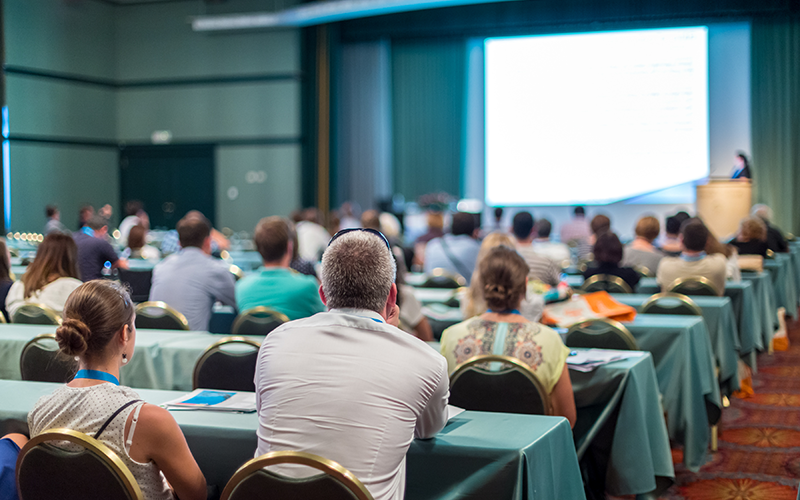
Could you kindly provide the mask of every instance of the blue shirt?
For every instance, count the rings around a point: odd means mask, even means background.
[[[278,267],[261,268],[259,272],[241,279],[236,285],[236,298],[237,308],[242,311],[258,306],[266,306],[284,314],[291,320],[307,317],[326,310],[318,293],[319,286],[316,280],[312,277],[301,274],[291,269]]]
[[[105,263],[108,262],[113,265],[118,261],[118,257],[113,247],[106,240],[89,235],[82,231],[73,233],[73,238],[77,246],[78,254],[78,264],[81,280],[85,282],[103,277],[102,272]]]
[[[149,301],[163,301],[183,314],[188,321],[191,330],[207,330],[215,301],[219,301],[226,305],[235,305],[234,277],[226,263],[208,256],[197,247],[189,247],[169,256],[154,267]]]
[[[0,498],[7,500],[18,500],[15,474],[16,462],[20,451],[20,447],[15,442],[10,439],[2,439],[0,442]]]
[[[455,236],[448,234],[440,238],[436,238],[428,242],[425,249],[424,270],[426,274],[430,274],[436,268],[442,268],[449,272],[463,276],[469,282],[477,260],[478,253],[480,249],[480,243],[468,235]]]

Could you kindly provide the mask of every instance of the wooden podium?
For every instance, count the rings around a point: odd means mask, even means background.
[[[738,229],[741,219],[748,216],[752,203],[752,188],[750,180],[711,180],[708,184],[696,186],[696,204],[697,214],[717,238],[724,239],[734,234]]]

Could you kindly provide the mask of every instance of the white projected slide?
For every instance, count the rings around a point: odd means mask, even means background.
[[[606,204],[690,182],[709,175],[708,91],[708,39],[706,27],[681,28],[486,39],[485,43],[486,201],[490,206],[593,204]]]

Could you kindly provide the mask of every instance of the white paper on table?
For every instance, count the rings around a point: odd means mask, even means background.
[[[204,389],[198,389],[186,395],[160,405],[168,409],[194,410],[213,411],[246,412],[256,412],[255,393],[249,392],[223,391]]]
[[[570,369],[583,372],[587,372],[592,370],[599,366],[607,364],[616,361],[637,357],[643,355],[643,351],[629,351],[598,349],[583,349],[576,351],[572,351],[576,354],[568,356],[566,361]]]
[[[451,405],[447,404],[448,416],[448,421],[452,420],[455,417],[465,411],[464,409]]]

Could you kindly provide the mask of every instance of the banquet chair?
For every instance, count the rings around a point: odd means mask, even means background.
[[[20,355],[20,370],[22,380],[29,381],[45,382],[66,383],[72,380],[78,369],[78,363],[74,357],[67,356],[61,353],[54,334],[50,333],[38,335],[25,344]]]
[[[155,329],[182,330],[189,330],[189,325],[185,316],[165,303],[160,301],[149,301],[140,303],[136,307],[136,317],[135,324],[136,328]]]
[[[457,289],[466,285],[466,280],[464,277],[457,274],[451,273],[441,268],[435,268],[422,285],[419,286],[422,288],[434,288]]]
[[[129,470],[116,453],[101,442],[83,433],[63,428],[47,430],[31,439],[20,451],[16,468],[17,483],[20,500],[82,500],[92,498],[107,500],[144,500],[143,495],[136,481]],[[65,441],[70,443],[69,449],[62,446]]]
[[[597,274],[588,278],[583,284],[581,288],[582,291],[588,293],[600,291],[605,291],[609,293],[624,293],[628,294],[632,293],[632,289],[623,279],[617,276],[604,274]]]
[[[307,500],[374,500],[366,488],[353,474],[336,462],[308,453],[293,451],[275,451],[250,460],[238,469],[225,487],[220,500],[262,500],[295,498]],[[293,478],[281,475],[264,468],[280,464],[293,464],[302,465],[322,472],[306,478]]]
[[[635,266],[634,269],[639,275],[639,276],[643,278],[648,277],[653,277],[655,276],[651,270],[648,267],[644,266]]]
[[[469,359],[456,367],[450,377],[450,404],[469,410],[544,415],[553,414],[549,395],[529,367],[516,358],[497,355],[480,355]]]
[[[226,337],[206,348],[196,363],[193,374],[193,389],[201,388],[223,390],[255,392],[254,379],[256,365],[260,343],[243,337]],[[228,349],[233,346],[241,346],[245,349]]]
[[[120,282],[127,284],[130,289],[131,301],[138,303],[148,301],[152,279],[152,270],[130,270],[121,268],[117,270]]]
[[[583,321],[570,327],[566,335],[565,344],[569,347],[596,348],[622,350],[638,350],[638,346],[634,338],[630,332],[625,326],[618,322],[613,320],[602,318]]]
[[[265,336],[282,324],[290,320],[285,314],[264,306],[257,306],[241,312],[236,318],[231,328],[231,334],[236,335],[263,335]]]
[[[53,325],[60,325],[62,321],[61,316],[53,309],[43,304],[29,303],[21,306],[15,311],[11,318],[11,323],[26,324]]]
[[[643,314],[664,314],[687,315],[702,316],[702,309],[688,296],[676,293],[665,292],[655,294],[648,298],[641,306],[640,311]]]
[[[701,276],[695,276],[676,279],[666,288],[668,292],[676,293],[685,295],[710,296],[722,296],[710,280]]]

